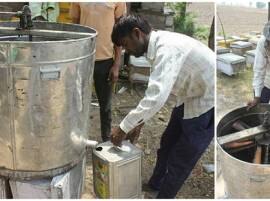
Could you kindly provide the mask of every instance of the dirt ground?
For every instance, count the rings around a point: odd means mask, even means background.
[[[216,122],[218,122],[225,114],[234,109],[240,107],[245,106],[247,102],[253,98],[252,81],[253,73],[251,68],[249,68],[236,75],[232,76],[228,76],[222,73],[217,73],[217,83],[216,88],[217,92],[217,98],[216,102],[217,110],[217,115]]]
[[[242,7],[225,6],[217,5],[217,13],[220,18],[220,20],[217,16],[217,35],[222,36],[221,21],[223,25],[225,32],[227,36],[238,35],[250,32],[251,31],[262,31],[264,25],[267,21],[267,10],[265,9],[250,8]]]

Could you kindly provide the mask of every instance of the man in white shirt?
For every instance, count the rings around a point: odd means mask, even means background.
[[[112,41],[118,46],[122,46],[128,53],[137,57],[144,55],[152,65],[152,71],[149,78],[148,87],[143,98],[135,109],[131,110],[120,124],[120,126],[113,129],[111,135],[111,141],[116,145],[120,146],[122,141],[130,134],[135,133],[141,125],[159,111],[165,103],[170,93],[174,94],[176,98],[176,105],[172,112],[171,118],[166,129],[163,134],[161,139],[160,148],[157,153],[157,162],[153,174],[148,183],[151,188],[159,191],[157,198],[174,198],[184,182],[203,153],[208,146],[212,139],[214,134],[214,90],[215,54],[206,46],[200,42],[181,34],[164,31],[153,31],[147,21],[138,16],[128,16],[120,18],[114,26],[112,34]]]
[[[253,82],[254,95],[254,99],[248,102],[248,109],[252,107],[253,107],[259,103],[269,103],[270,97],[270,66],[269,62],[270,50],[270,22],[268,22],[265,26],[263,31],[263,35],[258,42],[256,50],[255,59],[253,69],[254,73]]]

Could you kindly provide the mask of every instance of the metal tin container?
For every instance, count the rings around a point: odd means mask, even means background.
[[[93,151],[93,167],[94,189],[96,196],[100,198],[141,198],[141,158],[142,154],[141,150],[136,147],[128,142],[124,140],[122,147],[122,151],[114,147],[111,142],[106,142],[98,145]]]
[[[33,22],[33,29],[37,29],[43,31],[49,30],[56,33],[58,37],[46,37],[31,35],[31,42],[29,36],[7,35],[0,35],[0,156],[0,175],[15,178],[27,178],[53,176],[69,169],[80,161],[85,152],[85,142],[89,133],[89,108],[91,97],[91,85],[95,56],[95,45],[96,31],[91,28],[77,25],[42,22]],[[64,38],[64,35],[57,34],[57,31],[90,33],[90,36],[88,36],[76,39]],[[18,22],[2,22],[0,26],[10,28],[16,28]]]
[[[254,147],[250,147],[250,148],[244,151],[232,154],[229,153],[222,147],[217,143],[218,157],[221,167],[221,172],[225,182],[226,189],[226,193],[229,198],[270,198],[270,192],[269,190],[270,186],[270,165],[262,164],[256,164],[252,163],[252,159],[254,155],[255,149]],[[232,125],[235,121],[240,120],[244,122],[252,127],[262,124],[264,111],[270,111],[270,104],[260,104],[248,111],[247,112],[246,107],[239,108],[225,115],[220,121],[217,127],[217,135],[218,137],[226,135],[233,132]]]

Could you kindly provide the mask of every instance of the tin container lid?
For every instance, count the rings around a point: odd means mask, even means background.
[[[97,145],[95,149],[93,149],[93,154],[95,154],[95,155],[103,160],[110,162],[117,162],[129,159],[137,156],[142,154],[142,151],[138,148],[132,144],[127,141],[123,141],[121,147],[116,147],[109,141],[102,143]]]
[[[223,63],[234,64],[245,62],[245,57],[240,56],[232,53],[225,53],[227,54],[223,54],[217,55],[217,60],[220,61],[225,62]]]

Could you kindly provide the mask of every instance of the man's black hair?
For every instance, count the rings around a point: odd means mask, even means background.
[[[143,33],[148,34],[150,33],[152,28],[146,20],[138,15],[129,15],[127,16],[123,16],[118,19],[115,24],[112,31],[111,38],[113,43],[118,46],[121,46],[120,42],[122,38],[127,36],[131,33],[134,28],[139,28]]]

